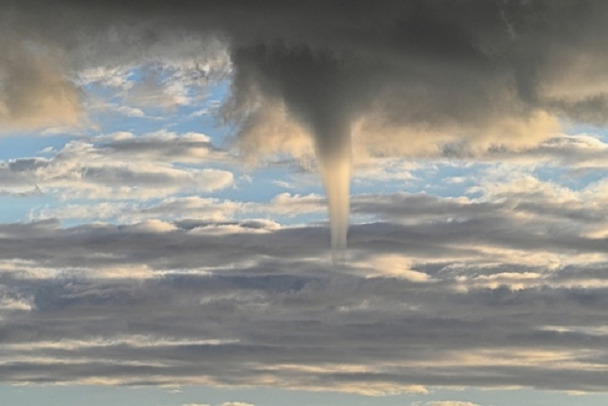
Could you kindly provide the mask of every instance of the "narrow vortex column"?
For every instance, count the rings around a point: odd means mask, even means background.
[[[347,246],[347,237],[349,221],[350,201],[351,153],[351,140],[350,133],[345,126],[333,126],[332,134],[327,134],[323,137],[317,137],[317,155],[319,162],[321,175],[325,188],[327,199],[330,224],[332,256],[334,260],[343,260]]]

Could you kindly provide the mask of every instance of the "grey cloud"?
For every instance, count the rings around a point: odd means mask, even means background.
[[[2,180],[2,184],[6,186],[12,186],[19,185],[32,180],[30,176],[37,170],[46,168],[49,164],[48,160],[41,158],[21,158],[5,162],[0,162],[0,175]]]
[[[0,132],[28,130],[55,125],[77,125],[82,119],[84,112],[82,105],[82,93],[76,85],[62,75],[60,67],[42,55],[38,55],[30,50],[24,43],[20,46],[11,43],[4,34],[0,44],[4,56],[0,65]]]
[[[89,224],[65,229],[52,220],[25,224],[0,225],[0,293],[2,380],[9,382],[85,382],[93,378],[116,384],[183,384],[264,385],[349,391],[375,394],[414,390],[420,386],[520,386],[564,390],[603,391],[606,355],[606,315],[605,240],[581,237],[579,230],[587,225],[584,215],[565,218],[548,204],[545,216],[527,218],[511,208],[511,202],[492,203],[414,195],[364,196],[354,199],[355,212],[376,211],[385,221],[360,224],[351,229],[350,260],[335,267],[325,257],[328,232],[321,226],[286,228],[265,221],[222,222],[183,220],[174,223],[152,222],[130,225]],[[411,278],[412,271],[425,274],[427,278]],[[427,206],[430,218],[417,216]],[[583,207],[572,207],[573,212],[589,210]],[[532,202],[536,195],[523,195]]]
[[[524,137],[521,141],[532,143],[551,132],[533,136],[510,125],[509,129],[494,131],[502,120],[531,120],[538,110],[553,111],[538,90],[549,86],[551,67],[544,62],[564,38],[580,45],[580,52],[593,52],[594,38],[589,32],[600,33],[603,29],[597,17],[604,9],[596,2],[587,2],[576,8],[564,2],[487,2],[482,6],[474,2],[447,3],[401,2],[379,2],[374,7],[352,6],[341,10],[344,3],[337,2],[325,7],[309,4],[280,9],[260,35],[264,39],[257,44],[241,38],[238,30],[233,35],[236,76],[233,84],[234,96],[249,113],[258,91],[272,99],[283,99],[295,115],[321,137],[317,128],[330,120],[350,122],[361,116],[369,116],[367,122],[378,130],[386,126],[394,130],[386,138],[433,137],[434,132],[448,129],[469,143],[487,140],[496,145],[510,145],[511,138]],[[390,153],[390,148],[383,149],[386,140],[370,132],[361,136],[360,142],[378,143],[379,151]],[[583,20],[589,29],[583,35],[567,28],[580,25]],[[296,15],[301,21],[286,28],[273,19],[295,20]],[[330,148],[330,139],[319,142],[320,149]],[[410,130],[397,136],[400,126]],[[405,146],[396,153],[408,153]],[[563,24],[567,27],[563,32],[557,31]],[[443,134],[436,142],[444,143]]]
[[[141,202],[125,201],[118,202],[112,201],[90,204],[67,204],[57,208],[45,207],[35,209],[29,214],[33,219],[56,218],[63,220],[73,219],[86,220],[102,220],[112,219],[125,223],[132,223],[145,220],[154,220],[171,221],[189,219],[195,219],[215,222],[233,220],[237,218],[250,217],[267,218],[271,216],[276,220],[304,215],[323,213],[325,200],[319,196],[315,195],[299,196],[284,193],[276,196],[269,203],[259,203],[217,199],[209,197],[191,196],[171,196],[158,201],[154,200]],[[108,171],[112,178],[121,175],[121,171]],[[29,195],[42,192],[39,190],[28,190],[21,192]],[[99,176],[95,176],[95,181],[100,182]],[[122,175],[122,182],[128,177]],[[153,181],[158,181],[154,176]],[[215,174],[211,171],[210,176]]]
[[[195,133],[178,134],[169,132],[160,132],[138,137],[132,136],[124,138],[105,140],[101,138],[97,148],[112,155],[122,157],[136,155],[144,157],[149,160],[164,160],[172,162],[201,162],[201,160],[217,162],[228,161],[232,160],[226,152],[213,145],[209,137],[203,134]]]
[[[43,168],[48,165],[48,161],[44,159],[40,158],[22,158],[24,159],[19,159],[8,162],[8,170],[15,172],[20,172],[33,171],[39,168]]]
[[[371,214],[385,218],[394,219],[403,219],[412,218],[419,223],[424,218],[469,218],[473,217],[480,218],[486,215],[496,214],[500,210],[505,208],[505,204],[485,201],[473,202],[466,199],[448,198],[441,198],[432,195],[422,194],[395,193],[391,195],[360,195],[353,199],[352,208],[353,213],[366,214]]]
[[[485,153],[474,156],[460,143],[452,143],[444,145],[440,153],[442,157],[459,160],[463,162],[473,159],[478,162],[489,163],[510,163],[549,168],[564,168],[573,174],[592,171],[603,171],[606,165],[607,159],[608,145],[602,141],[600,134],[583,132],[572,135],[561,134],[547,139],[535,145],[526,147],[513,151],[503,146],[490,147]]]
[[[531,266],[525,263],[518,265],[517,252],[530,254],[543,253],[550,255],[566,252],[575,255],[602,253],[605,245],[604,238],[588,236],[607,227],[603,203],[597,201],[584,204],[584,194],[577,199],[552,202],[548,194],[540,193],[541,188],[533,185],[539,193],[507,193],[496,195],[496,201],[442,198],[425,195],[398,194],[390,196],[363,195],[354,198],[353,213],[375,216],[383,221],[353,225],[351,236],[354,253],[362,252],[360,260],[374,253],[399,252],[414,259],[446,258],[448,262],[460,257],[465,262],[474,258],[491,262],[504,261],[511,266]],[[40,231],[40,245],[18,248],[19,238],[5,240],[5,259],[23,254],[23,259],[43,257],[52,262],[58,260],[54,266],[70,266],[76,258],[62,258],[70,252],[60,248],[82,233],[87,237],[76,246],[83,257],[97,258],[94,262],[131,263],[130,249],[143,250],[140,255],[176,268],[194,266],[198,253],[189,251],[197,247],[204,251],[204,266],[219,266],[227,255],[235,262],[257,255],[284,258],[306,258],[322,256],[325,230],[314,227],[282,228],[273,222],[261,222],[257,232],[248,223],[216,222],[211,215],[207,221],[180,220],[174,224],[161,222],[143,223],[147,227],[105,225],[89,226],[64,230],[51,228],[46,239],[47,227]],[[172,219],[171,212],[185,210],[189,213],[205,213],[205,205],[225,204],[223,215],[229,219],[235,212],[262,211],[263,207],[252,208],[237,202],[219,202],[196,198],[168,200],[157,205],[121,207],[120,211],[131,212],[134,217]],[[104,249],[116,250],[117,256],[103,257],[96,241],[104,241]],[[28,226],[6,225],[7,229],[30,230]],[[305,198],[304,203],[317,205],[314,199]],[[158,229],[160,234],[148,234],[150,229]],[[175,255],[167,256],[169,248],[176,250]],[[63,253],[57,257],[54,252]]]
[[[197,37],[218,38],[228,44],[234,69],[233,107],[244,106],[243,115],[256,114],[258,98],[282,99],[295,117],[318,133],[321,127],[347,125],[362,115],[369,116],[368,125],[392,128],[403,126],[428,137],[436,130],[461,128],[457,135],[472,142],[489,137],[494,145],[508,145],[511,137],[536,138],[509,125],[498,133],[491,128],[506,119],[531,121],[538,111],[556,112],[578,119],[587,120],[578,110],[599,111],[596,107],[580,107],[586,100],[603,98],[603,86],[582,94],[562,79],[561,69],[572,69],[581,77],[590,63],[583,62],[564,68],[562,62],[574,55],[585,61],[604,63],[597,51],[597,39],[606,34],[603,22],[607,10],[602,2],[592,0],[574,4],[565,1],[499,2],[447,2],[387,1],[370,4],[340,1],[299,3],[287,6],[279,2],[179,2],[170,6],[163,2],[93,2],[84,7],[77,2],[67,1],[49,3],[33,1],[7,3],[12,12],[6,17],[9,34],[61,49],[71,67],[81,68],[99,61],[110,63],[167,55],[195,47]],[[317,135],[319,148],[330,148],[334,135]],[[577,108],[564,108],[564,97]],[[594,75],[602,80],[601,70]],[[97,47],[87,47],[93,41]]]
[[[278,268],[298,267],[300,275],[256,275],[253,269],[232,269],[205,276],[172,274],[160,279],[129,282],[128,278],[114,282],[101,280],[5,281],[12,289],[29,290],[34,298],[35,310],[12,313],[0,330],[5,344],[3,354],[11,360],[2,370],[3,380],[15,382],[71,382],[93,377],[129,384],[172,384],[193,381],[238,385],[255,383],[260,375],[280,386],[361,391],[381,382],[388,389],[405,389],[406,384],[443,385],[518,385],[552,389],[602,390],[602,376],[589,380],[598,371],[586,372],[585,365],[604,363],[606,336],[537,330],[542,323],[592,325],[606,320],[603,314],[591,310],[603,307],[604,290],[535,289],[514,291],[504,288],[479,290],[469,293],[457,293],[440,283],[425,287],[394,279],[369,279],[304,268],[296,262],[289,262]],[[547,364],[539,363],[533,352],[539,351]],[[35,357],[45,357],[47,361],[40,365]],[[478,366],[479,355],[488,357]]]

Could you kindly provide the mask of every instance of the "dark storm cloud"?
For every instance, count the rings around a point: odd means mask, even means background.
[[[595,51],[608,32],[603,23],[608,9],[603,2],[531,1],[459,1],[380,1],[372,3],[356,1],[307,1],[290,4],[271,0],[260,2],[183,1],[123,2],[72,2],[4,1],[6,41],[19,49],[26,49],[25,40],[48,47],[65,63],[63,74],[88,66],[179,54],[185,46],[162,46],[188,37],[221,38],[229,47],[234,70],[233,101],[226,107],[228,116],[242,116],[245,121],[244,130],[269,102],[283,102],[296,120],[316,134],[318,149],[331,150],[342,141],[339,129],[363,118],[360,128],[394,130],[403,126],[411,137],[437,135],[436,142],[447,142],[440,135],[447,130],[472,142],[490,139],[490,144],[509,144],[511,137],[525,143],[547,136],[553,113],[593,123],[603,120],[605,90],[605,58]],[[364,131],[362,142],[380,143],[378,152],[386,152],[383,145],[392,141]],[[544,134],[532,135],[524,131],[527,127],[547,130]],[[595,81],[597,86],[580,85],[584,77]]]

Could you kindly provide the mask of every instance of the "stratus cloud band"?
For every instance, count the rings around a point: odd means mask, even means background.
[[[50,220],[27,224],[0,225],[0,291],[1,379],[8,382],[68,382],[145,385],[170,384],[253,385],[345,391],[375,395],[403,392],[424,392],[428,386],[524,386],[548,389],[603,391],[607,371],[606,330],[597,327],[604,323],[608,281],[603,270],[608,262],[605,238],[585,235],[605,224],[604,201],[573,204],[577,193],[526,179],[530,190],[524,190],[516,181],[497,190],[488,186],[488,201],[418,195],[360,196],[354,200],[353,212],[378,214],[384,221],[354,225],[351,237],[351,261],[338,269],[327,270],[323,228],[315,226],[288,228],[264,221],[225,222],[153,221],[121,226],[94,224],[65,228]],[[560,200],[570,208],[565,216]]]

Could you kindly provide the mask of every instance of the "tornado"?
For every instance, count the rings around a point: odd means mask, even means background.
[[[280,100],[285,106],[290,117],[306,130],[313,142],[320,175],[326,194],[330,228],[330,245],[334,261],[344,259],[347,242],[349,219],[351,164],[351,124],[359,109],[358,94],[349,95],[350,90],[360,88],[358,81],[360,76],[352,72],[349,64],[334,55],[304,46],[295,47],[258,45],[234,50],[233,61],[237,68],[233,80],[232,93],[235,101],[259,98],[267,100]],[[261,121],[254,111],[250,121],[241,126],[246,130],[252,128],[253,124]],[[260,150],[264,150],[264,139],[259,139]],[[247,114],[251,111],[244,109]]]
[[[351,166],[351,138],[349,124],[340,124],[324,130],[318,129],[315,135],[315,145],[320,174],[326,193],[328,212],[330,224],[332,259],[339,262],[344,259],[347,246],[347,238],[349,222],[350,192]]]

